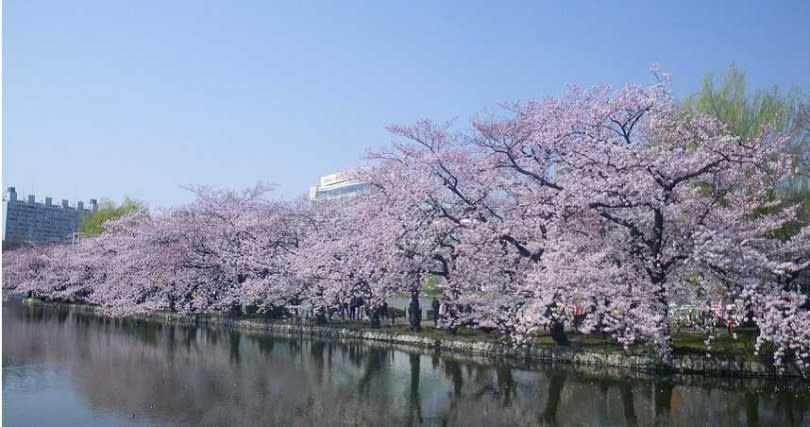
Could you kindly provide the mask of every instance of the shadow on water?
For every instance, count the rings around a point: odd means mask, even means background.
[[[558,371],[556,372],[552,372],[548,377],[548,389],[540,420],[542,424],[557,425],[557,415],[563,389],[565,385],[567,374],[563,371]]]
[[[417,351],[392,345],[342,341],[307,340],[273,337],[257,332],[99,317],[65,306],[24,305],[12,302],[3,305],[3,411],[11,425],[63,425],[64,419],[56,412],[30,409],[56,389],[60,396],[75,393],[74,409],[103,415],[90,417],[88,423],[110,424],[235,425],[652,425],[810,425],[810,396],[807,383],[785,380],[710,378],[687,376],[652,376],[635,372],[522,363]]]
[[[409,405],[407,426],[415,425],[417,421],[420,425],[423,421],[421,402],[419,391],[419,386],[421,374],[420,363],[421,362],[419,354],[411,353],[408,357],[410,368],[410,383],[408,399]]]

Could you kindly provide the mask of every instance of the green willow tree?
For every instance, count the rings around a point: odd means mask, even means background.
[[[757,137],[761,132],[770,129],[788,134],[791,139],[789,149],[798,153],[799,163],[799,173],[788,180],[779,184],[774,190],[785,202],[788,206],[799,205],[798,220],[784,229],[782,237],[786,238],[795,234],[803,225],[810,225],[810,104],[797,88],[783,93],[777,85],[769,90],[756,91],[752,94],[747,92],[745,72],[739,70],[732,64],[726,74],[719,80],[710,74],[705,77],[701,91],[687,98],[684,104],[690,108],[712,115],[725,124],[732,134],[746,140]]]
[[[96,212],[83,218],[79,226],[80,234],[85,237],[91,237],[99,235],[103,230],[103,225],[105,222],[119,218],[130,213],[137,212],[146,211],[145,203],[127,198],[119,205],[109,200],[102,200],[102,201]]]

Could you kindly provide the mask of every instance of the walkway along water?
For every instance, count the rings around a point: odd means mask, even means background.
[[[673,366],[662,365],[655,357],[642,353],[623,352],[619,347],[605,348],[601,351],[580,348],[576,346],[530,345],[517,348],[503,343],[448,336],[437,338],[409,332],[401,332],[388,329],[372,329],[362,324],[318,325],[297,321],[270,321],[263,319],[231,319],[219,315],[192,316],[169,313],[154,313],[137,317],[141,319],[170,324],[219,325],[248,330],[261,330],[271,334],[291,337],[300,336],[327,338],[338,340],[357,340],[383,342],[439,351],[445,353],[459,353],[492,358],[508,358],[537,361],[550,361],[582,365],[614,367],[650,372],[753,377],[777,376],[775,368],[767,362],[722,355],[690,354],[673,356]],[[101,310],[93,306],[70,305],[71,309],[95,315],[103,315]],[[780,377],[802,377],[798,368],[794,363],[787,363],[785,373]],[[26,300],[27,304],[62,305],[57,303],[46,303],[35,300]]]

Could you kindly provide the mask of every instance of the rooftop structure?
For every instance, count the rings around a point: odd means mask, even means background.
[[[70,241],[78,230],[79,223],[83,217],[97,210],[98,206],[96,199],[89,199],[89,209],[85,208],[83,202],[79,201],[75,207],[69,205],[68,200],[63,199],[59,205],[54,205],[52,197],[47,197],[41,202],[36,201],[35,195],[28,195],[27,200],[18,199],[15,187],[9,187],[3,200],[2,234],[4,242],[14,243],[23,242],[59,242]]]
[[[335,173],[321,177],[319,181],[319,185],[310,187],[309,194],[310,200],[323,199],[327,199],[351,196],[356,194],[366,188],[367,184],[351,177],[346,171]]]

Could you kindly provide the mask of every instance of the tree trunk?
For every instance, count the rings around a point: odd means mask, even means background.
[[[563,323],[555,321],[551,326],[551,336],[555,343],[558,345],[566,346],[570,344],[566,332],[565,332]]]
[[[232,303],[229,308],[228,312],[227,313],[227,317],[231,319],[235,319],[241,317],[242,311],[242,307],[240,303]]]
[[[657,293],[662,312],[662,319],[659,323],[658,327],[663,337],[664,343],[663,348],[671,350],[672,348],[672,335],[669,324],[669,308],[666,290],[663,285],[663,280],[661,280],[656,283],[660,283]],[[672,363],[671,352],[666,355],[663,361],[668,364]]]
[[[379,308],[374,308],[373,310],[372,308],[371,319],[371,327],[374,328],[380,328],[380,315],[381,309]]]

